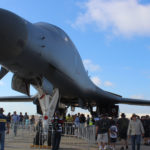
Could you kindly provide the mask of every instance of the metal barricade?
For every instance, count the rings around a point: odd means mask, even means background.
[[[96,142],[95,137],[96,129],[94,125],[92,126],[87,126],[86,124],[82,123],[81,123],[77,126],[76,127],[74,123],[66,122],[64,124],[63,131],[64,137],[64,141],[68,147],[69,148],[84,148],[88,150],[92,149],[91,148],[91,146],[95,145]]]
[[[15,123],[12,122],[10,125],[10,133],[8,134],[6,134],[6,140],[5,145],[7,150],[7,147],[19,147],[20,144],[26,145],[27,147],[27,149],[33,148],[34,150],[34,148],[38,149],[49,148],[49,149],[51,148],[47,146],[48,136],[45,136],[43,132],[42,133],[42,128],[39,128],[37,133],[36,126],[37,125],[33,124]],[[36,137],[38,141],[37,140],[38,145],[35,145],[35,139]],[[43,145],[45,141],[45,143],[47,144]],[[20,143],[17,141],[21,141]],[[37,137],[38,135],[38,139]],[[21,150],[21,148],[19,149]]]
[[[48,132],[48,133],[49,134],[45,136],[43,131],[42,133],[42,128],[38,129],[38,133],[37,130],[37,128],[32,124],[25,125],[23,124],[18,124],[16,129],[17,129],[16,135],[15,137],[14,130],[14,124],[12,123],[9,135],[6,135],[6,146],[10,146],[12,142],[13,143],[19,144],[18,140],[28,144],[25,145],[29,147],[27,149],[31,148],[34,149],[41,149],[46,148],[50,149],[51,137],[53,133],[53,131],[51,127]],[[83,149],[91,150],[92,145],[95,144],[95,126],[86,126],[86,124],[79,124],[79,126],[75,126],[75,124],[73,123],[69,123],[65,122],[63,126],[62,137],[61,144],[60,142],[60,147],[64,148],[68,148]],[[35,140],[39,140],[37,141],[35,143]]]
[[[65,135],[74,135],[75,133],[75,124],[71,122],[65,122],[62,129],[63,131],[61,132]]]

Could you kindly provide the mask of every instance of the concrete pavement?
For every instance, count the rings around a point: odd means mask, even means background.
[[[15,138],[11,130],[9,135],[6,135],[5,148],[5,150],[31,150],[36,148],[29,147],[32,145],[33,141],[33,137],[35,136],[35,132],[32,131],[27,129],[19,129],[18,134]],[[62,136],[61,144],[60,146],[60,150],[98,150],[98,148],[96,144],[90,144],[85,141],[86,140],[81,139],[71,136]],[[146,146],[142,145],[141,148],[141,150],[150,150],[150,146]],[[120,143],[118,141],[116,148],[116,150],[119,150],[120,147]],[[129,145],[129,150],[131,150],[131,145]],[[40,149],[39,147],[35,149]]]

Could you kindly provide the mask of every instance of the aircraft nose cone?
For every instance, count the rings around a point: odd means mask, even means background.
[[[10,59],[12,59],[17,56],[21,53],[25,45],[27,38],[27,32],[25,20],[24,20],[20,17],[16,15],[15,14],[3,9],[0,9],[0,61],[6,61]]]

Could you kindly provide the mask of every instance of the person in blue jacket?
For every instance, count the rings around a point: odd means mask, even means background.
[[[6,125],[7,123],[7,135],[9,132],[9,124],[7,120],[7,117],[2,113],[4,112],[3,108],[0,108],[0,150],[4,150],[5,135]]]

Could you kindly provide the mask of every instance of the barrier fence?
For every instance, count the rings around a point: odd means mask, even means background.
[[[9,126],[11,126],[10,130],[10,134],[6,135],[6,140],[5,145],[6,145],[5,149],[8,150],[16,149],[14,150],[37,149],[41,150],[40,149],[44,148],[50,149],[51,141],[51,137],[53,133],[53,132],[52,128],[49,129],[48,134],[45,134],[45,132],[43,132],[43,128],[41,127],[38,128],[36,125],[32,124],[15,124],[13,123]],[[62,135],[62,139],[60,144],[60,148],[67,149],[78,149],[80,150],[85,149],[90,150],[94,150],[98,148],[97,143],[96,145],[95,134],[96,130],[94,125],[92,126],[88,126],[85,124],[80,124],[76,125],[73,123],[69,123],[65,122],[63,126]],[[144,141],[142,140],[141,144],[142,148],[142,150],[146,150],[150,148],[149,147],[145,147],[143,144]],[[121,144],[122,143],[118,140],[117,144],[117,148],[120,148]],[[129,148],[131,148],[131,143],[132,142],[128,141],[129,145]],[[20,146],[20,147],[18,146],[19,144]]]
[[[68,141],[72,147],[80,148],[84,148],[88,150],[92,149],[90,148],[94,146],[95,146],[96,141],[95,138],[96,133],[96,129],[94,125],[90,126],[88,126],[85,124],[81,124],[81,123],[77,125],[76,125],[73,123],[66,123],[68,122],[64,123],[63,132],[62,132],[64,135],[66,139],[66,143]]]
[[[52,128],[49,128],[48,133],[49,134],[44,133],[42,127],[38,126],[34,124],[17,124],[11,123],[10,128],[10,134],[6,136],[7,139],[11,139],[12,143],[16,138],[17,137],[21,137],[27,141],[23,141],[26,143],[28,141],[29,145],[31,145],[31,148],[41,149],[42,148],[46,148],[50,149],[51,141],[51,136],[53,133],[54,132]],[[82,148],[82,147],[88,150],[90,150],[90,148],[94,143],[95,145],[95,126],[87,126],[84,124],[80,124],[77,126],[73,123],[69,123],[65,122],[63,125],[62,131],[62,135],[61,146],[64,146],[64,144],[66,148]],[[36,145],[37,146],[32,146],[32,145]],[[42,145],[47,145],[45,146]]]
[[[74,135],[76,137],[81,138],[87,141],[89,141],[89,142],[94,144],[96,141],[95,142],[96,129],[94,125],[90,126],[86,126],[86,124],[80,124],[77,126],[76,126],[72,123],[65,123],[63,129],[63,134],[66,135]]]

